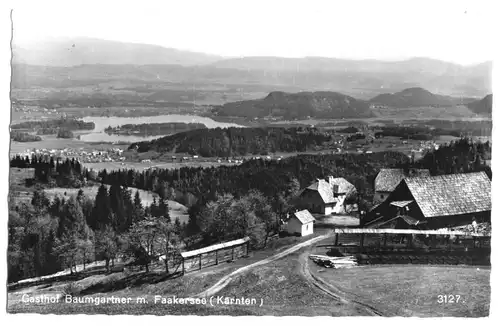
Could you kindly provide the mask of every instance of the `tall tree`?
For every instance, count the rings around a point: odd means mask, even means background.
[[[110,203],[106,186],[103,183],[99,188],[95,199],[94,208],[93,207],[91,218],[88,224],[93,230],[100,229],[104,229],[105,226],[111,224],[111,210]]]

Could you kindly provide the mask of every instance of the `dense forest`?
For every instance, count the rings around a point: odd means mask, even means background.
[[[179,132],[198,129],[203,129],[207,127],[201,123],[190,123],[172,122],[167,123],[155,123],[133,124],[127,124],[116,127],[109,127],[105,129],[105,132],[109,134],[134,134],[144,136],[166,135]]]
[[[207,157],[216,156],[227,156],[253,154],[258,154],[265,155],[269,152],[273,153],[278,151],[283,152],[302,152],[320,146],[331,140],[331,135],[320,132],[313,128],[302,128],[228,128],[202,129],[179,133],[150,141],[135,143],[130,146],[130,149],[137,149],[138,152],[154,151],[161,152],[182,152],[199,155]]]
[[[50,135],[57,134],[59,130],[59,128],[52,127],[50,128],[43,128],[37,129],[37,135]]]
[[[275,91],[268,94],[265,98],[259,99],[225,103],[224,105],[214,107],[213,113],[219,116],[234,116],[251,118],[272,116],[277,117],[281,117],[286,120],[301,119],[306,119],[310,117],[324,119],[363,118],[367,118],[373,116],[368,103],[340,93],[326,91],[310,92],[288,93],[279,91]]]
[[[118,185],[111,185],[108,191],[106,186],[101,185],[95,198],[88,198],[81,189],[77,195],[68,199],[57,197],[50,201],[42,190],[35,190],[30,203],[21,203],[9,202],[8,243],[8,282],[13,282],[23,278],[41,276],[57,272],[68,267],[73,275],[77,264],[86,264],[98,260],[105,260],[108,272],[118,256],[131,258],[134,264],[143,265],[147,270],[152,260],[159,255],[163,254],[170,258],[165,265],[167,273],[176,252],[177,239],[181,239],[183,226],[176,220],[171,222],[168,211],[168,202],[161,198],[147,207],[143,207],[138,191],[134,197],[130,190]],[[144,239],[153,240],[145,248]],[[165,238],[169,240],[169,246],[164,245]]]
[[[15,131],[11,131],[10,135],[11,139],[11,140],[19,142],[28,142],[41,141],[42,139],[41,137],[24,132]]]
[[[95,128],[95,124],[92,122],[85,122],[82,120],[71,118],[59,118],[61,119],[56,119],[33,121],[27,121],[11,125],[11,129],[25,129],[29,130],[48,129],[42,132],[46,132],[59,128],[63,128],[69,130],[92,130]]]
[[[71,130],[60,128],[57,133],[57,138],[68,138],[66,139],[72,138],[74,137],[73,133]]]
[[[463,173],[485,171],[491,179],[492,171],[490,167],[485,164],[485,160],[491,159],[491,144],[489,141],[485,142],[474,142],[469,139],[464,137],[447,145],[440,146],[438,150],[432,151],[428,153],[422,158],[412,164],[413,167],[429,169],[432,175]]]
[[[49,157],[34,154],[30,157],[28,156],[22,157],[18,154],[10,159],[10,167],[21,168],[34,168],[34,173],[33,177],[25,181],[29,185],[38,183],[41,185],[46,185],[50,187],[66,187],[79,188],[85,185],[86,181],[92,179],[92,172],[82,166],[78,160],[72,159],[60,160]]]
[[[461,137],[462,133],[459,131],[439,129],[432,129],[428,127],[406,127],[399,126],[395,127],[381,127],[379,131],[375,132],[375,138],[392,136],[393,137],[398,137],[402,139],[424,140],[431,140],[438,136],[444,135],[448,135],[457,137]]]

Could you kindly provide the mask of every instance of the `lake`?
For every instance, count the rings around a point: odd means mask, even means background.
[[[86,134],[80,134],[80,140],[87,142],[117,142],[121,141],[128,142],[136,142],[150,140],[166,136],[167,135],[160,135],[144,137],[135,135],[110,135],[105,133],[104,129],[110,126],[115,127],[127,124],[159,123],[172,122],[195,123],[202,123],[208,128],[244,127],[233,123],[218,122],[206,117],[191,115],[179,115],[173,114],[171,115],[165,115],[142,117],[96,117],[90,116],[82,118],[83,122],[95,122],[95,129]]]

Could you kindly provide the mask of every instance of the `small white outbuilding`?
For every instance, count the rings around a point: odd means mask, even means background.
[[[297,211],[297,212],[293,213],[289,220],[288,220],[286,229],[289,234],[300,234],[300,236],[306,236],[313,233],[313,227],[315,219],[308,210]]]

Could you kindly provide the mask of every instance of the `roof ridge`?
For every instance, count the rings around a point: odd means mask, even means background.
[[[483,171],[480,171],[476,172],[471,172],[457,173],[453,173],[437,175],[431,176],[433,175],[423,175],[411,176],[407,176],[403,179],[423,179],[432,178],[436,179],[443,178],[456,178],[465,176],[476,175],[485,175],[487,178],[487,174]]]

